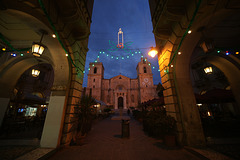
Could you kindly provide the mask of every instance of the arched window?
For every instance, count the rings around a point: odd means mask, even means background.
[[[95,85],[93,85],[93,88],[95,88]]]
[[[147,73],[146,67],[143,68],[145,74],[146,73]]]
[[[97,67],[95,67],[94,70],[94,74],[97,73]]]
[[[93,79],[93,82],[95,82],[95,79]]]

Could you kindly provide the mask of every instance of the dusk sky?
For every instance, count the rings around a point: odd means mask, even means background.
[[[109,79],[120,74],[121,73],[123,75],[133,79],[137,77],[136,67],[141,58],[141,54],[148,59],[155,68],[156,69],[152,69],[153,75],[153,80],[155,85],[162,81],[160,79],[160,74],[158,71],[157,57],[153,58],[149,57],[147,53],[150,49],[151,45],[155,47],[155,43],[154,36],[152,32],[152,25],[149,7],[148,0],[95,0],[93,9],[91,29],[91,34],[89,38],[89,42],[88,46],[89,50],[87,56],[85,67],[86,74],[85,72],[84,78],[83,87],[87,87],[87,77],[89,65],[90,62],[94,62],[99,54],[100,60],[103,64],[105,69],[104,74],[104,79]],[[115,46],[118,42],[118,31],[120,27],[123,31],[125,50],[116,48]],[[100,54],[100,52],[104,53],[106,54]],[[120,59],[116,59],[117,56]],[[124,59],[120,58],[124,56]],[[139,50],[141,52],[139,55]],[[129,58],[126,57],[129,55]],[[138,52],[137,54],[134,53]],[[134,55],[133,57],[132,52]]]

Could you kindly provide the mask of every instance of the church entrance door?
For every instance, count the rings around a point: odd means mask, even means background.
[[[118,100],[118,109],[122,109],[123,107],[123,97],[119,97]]]

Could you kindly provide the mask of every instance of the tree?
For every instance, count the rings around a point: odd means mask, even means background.
[[[156,90],[158,94],[159,97],[163,97],[163,90],[165,90],[161,83],[158,83]]]
[[[92,125],[92,121],[93,115],[92,116],[91,106],[92,106],[97,103],[96,102],[95,99],[90,96],[92,95],[83,95],[78,105],[79,105],[78,110],[78,132],[82,133],[81,134],[81,135],[85,135],[86,133],[90,131]]]

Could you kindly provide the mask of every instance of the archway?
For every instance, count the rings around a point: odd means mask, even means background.
[[[183,126],[185,133],[193,133],[195,132],[199,134],[198,136],[192,136],[188,135],[188,140],[187,144],[191,144],[192,142],[196,141],[200,142],[201,140],[204,144],[204,135],[198,133],[203,133],[201,127],[201,122],[197,108],[192,106],[196,106],[196,102],[190,78],[190,63],[192,55],[196,55],[198,53],[194,53],[195,47],[199,47],[199,43],[206,39],[203,35],[202,31],[193,33],[186,37],[180,49],[182,53],[181,55],[177,56],[173,64],[174,67],[169,69],[173,74],[174,84],[176,88],[178,97],[178,101],[180,109],[181,116],[184,121]],[[240,89],[238,82],[240,77],[238,76],[233,77],[236,73],[240,74],[239,72],[239,68],[234,61],[229,60],[229,57],[223,55],[223,53],[216,55],[203,52],[202,47],[200,53],[204,56],[205,63],[207,62],[214,65],[220,69],[224,73],[232,87],[231,88],[236,100],[238,101],[239,93],[235,92]],[[221,47],[223,44],[219,40],[215,42],[215,47]],[[207,32],[206,33],[215,31],[211,28],[203,32]],[[228,18],[224,17],[221,22],[222,24]],[[197,31],[199,26],[197,24],[194,29]],[[213,40],[215,35],[218,30],[213,33]],[[189,115],[191,118],[191,122],[187,120],[189,120]],[[218,33],[219,36],[222,33]],[[236,43],[232,43],[233,46]],[[226,46],[230,44],[225,44]],[[217,50],[214,51],[217,53]],[[192,139],[189,138],[192,137]],[[232,46],[227,46],[230,47]]]
[[[65,91],[68,85],[69,77],[69,64],[65,55],[65,53],[60,44],[57,40],[51,37],[52,30],[46,26],[44,22],[40,20],[41,15],[35,14],[40,17],[35,17],[25,11],[26,7],[23,7],[22,10],[9,9],[5,10],[1,10],[1,16],[5,21],[4,26],[0,31],[5,39],[10,39],[12,40],[6,44],[3,42],[7,49],[7,50],[1,58],[2,62],[3,62],[0,67],[0,85],[1,89],[0,93],[1,107],[1,123],[5,112],[9,104],[11,94],[19,79],[27,70],[37,65],[47,64],[51,66],[54,71],[54,82],[52,78],[53,85],[52,89],[56,88],[52,93],[50,97],[46,119],[41,140],[41,146],[50,147],[56,147],[59,142],[57,137],[61,136],[60,131],[62,124],[61,120],[63,115],[64,108],[66,95]],[[44,30],[49,34],[44,35],[42,43],[47,47],[44,51],[44,53],[41,57],[37,58],[30,54],[31,52],[31,46],[33,41],[38,42],[42,36],[39,30]],[[16,56],[11,56],[11,49],[13,48],[17,50],[27,50],[21,52],[15,51]],[[55,128],[51,128],[51,123],[56,123]],[[58,99],[58,104],[51,100],[56,98]],[[11,48],[7,45],[11,42]],[[10,23],[19,24],[15,26]],[[57,90],[61,86],[60,92]],[[54,133],[49,129],[54,129]],[[5,28],[9,28],[9,30],[5,30]],[[56,112],[57,109],[61,112]],[[10,7],[14,7],[14,5]],[[29,48],[28,50],[25,48]]]
[[[119,97],[118,100],[118,109],[123,109],[123,97]]]
[[[155,35],[157,47],[162,50],[158,57],[163,87],[165,88],[164,93],[164,97],[167,113],[175,117],[178,122],[178,139],[181,144],[194,145],[205,145],[205,138],[203,132],[194,94],[190,78],[190,64],[194,49],[198,46],[200,42],[206,42],[210,39],[216,43],[212,46],[223,48],[233,48],[238,46],[239,37],[233,35],[239,34],[239,11],[234,10],[234,9],[226,11],[224,7],[215,7],[220,5],[224,6],[222,1],[217,1],[213,3],[215,5],[204,4],[200,1],[196,4],[195,2],[183,7],[195,9],[195,12],[187,13],[179,12],[171,7],[171,2],[164,2],[156,4],[151,0],[150,7],[152,12],[153,26],[153,31]],[[226,66],[231,64],[235,65],[235,72],[238,67],[236,67],[236,63],[229,62]],[[162,8],[163,12],[157,12],[156,7]],[[230,76],[226,75],[229,80],[229,83],[237,84],[234,81],[230,82]],[[232,26],[236,26],[234,30],[231,30]],[[189,28],[192,32],[188,35]],[[221,57],[217,58],[223,62]],[[232,3],[229,7],[235,6]],[[177,4],[177,1],[171,1]],[[209,59],[205,60],[210,63]],[[206,54],[211,59],[207,52]]]
[[[53,69],[51,65],[46,63],[40,63],[28,69],[21,75],[13,89],[10,93],[10,101],[7,107],[1,128],[1,139],[41,139],[44,124],[48,108],[52,84],[53,86],[54,76]],[[38,75],[33,74],[32,70],[37,70],[41,73]]]

